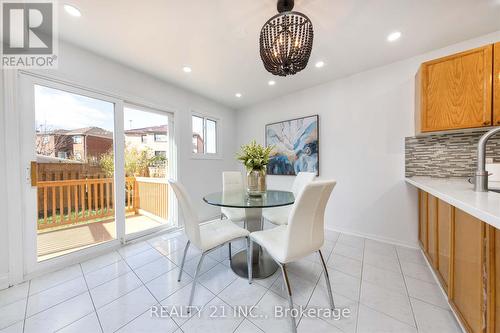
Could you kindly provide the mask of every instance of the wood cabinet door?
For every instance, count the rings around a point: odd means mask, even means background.
[[[455,215],[453,241],[452,285],[450,289],[451,298],[451,302],[468,331],[475,333],[483,332],[483,316],[485,307],[483,293],[483,265],[485,257],[484,236],[485,238],[485,224],[481,221],[470,215],[456,208],[455,209]]]
[[[438,263],[437,267],[438,275],[445,291],[448,293],[449,278],[450,256],[451,236],[453,217],[453,206],[441,200],[438,200],[438,214],[437,218],[438,222]]]
[[[419,77],[421,91],[419,105],[421,132],[489,126],[492,122],[492,67],[493,45],[485,46],[439,59],[433,60],[422,64]]]
[[[500,230],[488,225],[487,230],[488,249],[487,256],[487,268],[488,278],[487,282],[488,286],[487,295],[487,333],[500,333]]]
[[[425,191],[419,190],[419,239],[422,249],[427,250],[427,232],[428,214],[427,203],[428,195]]]
[[[495,258],[494,263],[495,267],[494,272],[495,277],[494,278],[495,293],[489,297],[493,297],[494,311],[496,323],[495,324],[495,333],[500,333],[500,230],[495,228],[495,249],[494,254]]]
[[[428,194],[428,225],[427,235],[428,251],[428,257],[430,260],[432,265],[436,268],[438,267],[438,199],[430,194]]]
[[[493,53],[494,57],[493,64],[493,111],[494,125],[496,126],[500,125],[500,42],[494,44],[494,49]]]

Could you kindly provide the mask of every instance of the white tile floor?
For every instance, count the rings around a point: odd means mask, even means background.
[[[176,315],[172,312],[187,304],[193,275],[200,253],[192,247],[188,253],[182,281],[177,283],[178,268],[186,239],[181,233],[166,235],[124,247],[119,250],[38,278],[0,292],[0,332],[164,332],[239,332],[290,332],[289,319],[276,319],[273,315],[276,305],[288,306],[282,280],[278,273],[264,280],[257,280],[251,285],[234,274],[229,267],[227,246],[206,257],[193,305],[203,307],[201,313],[189,316],[185,312]],[[302,316],[298,322],[298,332],[343,332],[347,333],[382,332],[461,332],[443,296],[419,251],[338,233],[327,232],[323,253],[328,263],[337,308],[350,309],[351,317],[338,320],[324,316],[320,319]],[[311,256],[289,266],[289,275],[296,305],[313,309],[327,308],[328,300],[322,270],[317,256]],[[252,316],[234,315],[233,309],[237,306],[250,306],[256,305]],[[164,318],[152,317],[150,308],[161,305],[172,315]],[[212,318],[214,309],[219,315],[225,314],[225,318]],[[243,243],[232,244],[235,251],[242,248]]]

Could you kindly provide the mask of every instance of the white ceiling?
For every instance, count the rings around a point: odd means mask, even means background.
[[[313,49],[308,68],[293,76],[276,77],[266,72],[260,60],[258,43],[260,29],[267,19],[276,13],[276,0],[64,0],[59,2],[59,30],[62,38],[82,47],[237,109],[265,100],[409,57],[500,29],[500,0],[296,0],[294,10],[301,11],[312,20],[315,35]],[[73,4],[81,10],[82,18],[71,17],[61,8],[64,3]],[[397,43],[386,43],[386,35],[395,30],[400,30],[403,35]],[[181,70],[184,65],[192,66],[193,71],[187,75]],[[327,64],[319,70],[313,65],[319,59]],[[276,85],[271,87],[266,83],[271,79],[276,81]],[[244,96],[239,99],[235,97],[235,92],[241,92]]]

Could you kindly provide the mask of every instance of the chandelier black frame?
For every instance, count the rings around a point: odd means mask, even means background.
[[[312,49],[314,35],[312,23],[307,16],[299,12],[292,11],[294,4],[294,0],[278,0],[277,8],[279,13],[268,20],[261,29],[260,36],[260,55],[266,70],[274,75],[283,76],[292,75],[304,69],[307,65]]]

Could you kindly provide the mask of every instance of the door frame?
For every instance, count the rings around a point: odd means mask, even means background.
[[[175,119],[179,111],[173,108],[156,105],[137,97],[130,96],[126,97],[122,94],[87,87],[51,74],[20,70],[5,70],[3,74],[3,83],[5,119],[5,140],[6,166],[9,171],[9,177],[6,177],[6,184],[9,192],[7,196],[8,256],[9,269],[8,274],[8,284],[13,285],[42,274],[90,259],[101,253],[105,253],[118,248],[133,238],[125,238],[124,222],[125,213],[124,209],[117,209],[115,214],[117,233],[117,239],[93,246],[32,265],[33,269],[27,269],[29,264],[25,257],[28,238],[26,234],[27,218],[26,185],[30,178],[30,170],[21,156],[23,127],[20,109],[25,96],[20,86],[21,77],[38,82],[44,85],[90,97],[97,97],[115,101],[115,122],[114,148],[124,150],[123,115],[123,105],[129,104],[157,110],[168,114],[171,131],[169,137],[172,147],[170,155],[172,159],[169,164],[170,178],[177,179],[177,164],[179,160],[179,152],[177,148],[179,135],[175,130]],[[173,230],[179,227],[177,200],[169,187],[170,208],[169,218],[173,221]],[[116,161],[118,154],[115,154],[115,165],[118,171],[115,175],[124,173],[124,162],[122,153],[121,163]],[[116,200],[124,201],[124,191],[116,191]],[[123,222],[118,224],[119,217]],[[134,235],[139,238],[145,235]],[[154,235],[152,230],[148,235]],[[123,169],[118,166],[123,164]]]
[[[124,151],[123,118],[123,102],[115,98],[69,85],[37,77],[21,74],[19,78],[18,85],[23,98],[19,100],[20,129],[19,134],[21,164],[23,170],[30,170],[29,165],[30,161],[37,160],[33,144],[35,140],[35,113],[34,86],[38,85],[108,102],[114,105],[113,111],[114,115],[113,146],[115,152]],[[37,254],[37,234],[36,221],[37,189],[31,185],[31,178],[27,175],[22,183],[22,202],[24,206],[23,216],[24,226],[24,271],[27,275],[41,271],[58,264],[72,261],[80,256],[79,250],[39,262]],[[116,234],[114,239],[104,243],[90,246],[84,249],[84,253],[89,254],[111,246],[116,246],[125,242],[124,237],[125,201],[125,192],[118,189],[125,189],[124,167],[124,154],[114,153],[114,159],[115,171],[113,176],[114,180],[114,213]]]

